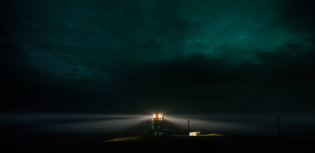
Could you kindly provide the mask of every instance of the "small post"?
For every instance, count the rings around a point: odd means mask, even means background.
[[[279,121],[279,117],[280,119],[279,115],[276,117],[278,121],[278,137],[280,137],[280,132]]]
[[[164,130],[164,112],[162,110],[162,119],[163,123],[162,121],[163,125],[163,129],[161,130]],[[164,131],[163,134],[164,136]]]
[[[189,121],[191,120],[188,120],[188,137],[189,135]]]

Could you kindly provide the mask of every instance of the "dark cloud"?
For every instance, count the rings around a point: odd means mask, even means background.
[[[302,34],[309,33],[311,32],[313,35],[314,31],[315,23],[314,14],[315,14],[314,10],[311,6],[311,1],[306,0],[296,1],[292,0],[284,3],[280,0],[277,4],[279,7],[279,15],[278,22],[283,22],[286,26],[288,32],[295,32],[299,33],[302,32]]]
[[[315,56],[311,53],[300,55],[290,55],[289,51],[267,53],[258,51],[257,54],[262,63],[253,65],[250,61],[243,61],[236,65],[224,59],[212,60],[201,54],[182,59],[178,58],[157,63],[148,63],[142,66],[137,66],[131,67],[125,76],[125,80],[137,87],[141,94],[156,98],[164,104],[163,101],[167,101],[171,100],[178,103],[179,107],[184,106],[187,110],[192,104],[201,105],[219,106],[223,103],[229,104],[224,108],[229,108],[237,110],[236,108],[243,110],[243,107],[238,107],[240,103],[254,109],[268,109],[266,108],[261,108],[259,103],[268,104],[270,99],[276,98],[279,104],[275,109],[282,111],[280,105],[287,103],[287,99],[300,95],[305,96],[299,100],[305,99],[306,103],[312,98],[311,90],[313,92],[312,84],[314,84],[314,74],[312,68],[314,63],[311,59]],[[185,103],[191,104],[185,107]]]
[[[207,113],[211,112],[222,113],[255,112],[310,111],[314,88],[314,61],[314,13],[309,1],[253,1],[249,0],[239,1],[105,1],[17,1],[1,2],[1,39],[1,69],[6,82],[3,100],[7,101],[0,109],[7,111],[95,112],[116,113],[126,112],[131,113],[138,112],[145,113],[157,107],[175,112]]]
[[[79,0],[52,0],[11,0],[0,2],[0,53],[1,91],[0,100],[1,126],[15,144],[16,139],[10,135],[31,132],[84,132],[100,132],[123,133],[126,126],[130,126],[128,131],[140,133],[147,123],[145,118],[115,117],[114,121],[108,118],[79,116],[79,114],[150,114],[157,111],[164,111],[167,115],[176,114],[192,115],[170,118],[166,122],[172,131],[186,126],[187,118],[194,120],[203,131],[207,131],[209,126],[216,124],[218,131],[224,127],[230,131],[254,132],[265,123],[276,115],[280,115],[284,135],[294,134],[298,137],[314,139],[311,122],[313,118],[315,79],[314,10],[309,0],[290,0],[285,2],[276,0],[194,0],[171,0],[167,1],[153,0]],[[32,134],[33,139],[42,140],[43,135],[38,134],[39,139]],[[242,122],[252,126],[240,126]],[[56,114],[51,116],[43,114]]]

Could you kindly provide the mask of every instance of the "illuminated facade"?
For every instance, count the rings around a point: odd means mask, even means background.
[[[143,132],[144,136],[151,137],[157,137],[164,136],[168,135],[168,130],[166,129],[164,129],[164,115],[157,112],[158,113],[155,113],[151,119],[151,129],[146,129],[144,133]]]
[[[200,136],[200,131],[195,131],[193,132],[189,132],[189,136]]]

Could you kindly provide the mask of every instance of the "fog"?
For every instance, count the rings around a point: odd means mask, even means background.
[[[1,135],[10,140],[9,143],[23,143],[35,144],[39,143],[62,142],[68,143],[77,142],[87,142],[104,141],[116,137],[137,136],[141,136],[145,129],[150,129],[151,122],[150,121],[151,115],[115,115],[93,114],[7,114],[2,116],[0,121],[2,129]],[[207,134],[214,133],[232,135],[259,136],[269,137],[278,135],[278,126],[276,116],[263,114],[261,115],[204,115],[200,116],[196,115],[165,115],[164,129],[169,129],[171,135],[187,135],[188,129],[188,119],[189,121],[189,131],[199,131],[203,134]],[[284,136],[301,140],[309,140],[314,141],[315,133],[311,130],[315,128],[315,124],[308,119],[302,118],[300,114],[292,115],[280,115],[280,128],[281,136]],[[24,142],[25,136],[28,136],[28,142]]]

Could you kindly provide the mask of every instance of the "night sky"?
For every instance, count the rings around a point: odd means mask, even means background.
[[[314,128],[315,88],[315,12],[310,0],[141,0],[35,0],[8,0],[0,2],[0,42],[1,102],[0,106],[2,125],[9,127],[20,125],[18,121],[11,124],[11,120],[30,114],[29,118],[43,114],[113,114],[150,115],[157,111],[163,111],[167,114],[178,115],[223,116],[237,116],[258,119],[275,120],[276,114],[287,121],[287,128],[283,126],[286,131],[304,131]],[[315,140],[314,131],[310,137],[306,132],[303,138]],[[288,127],[293,121],[296,128]],[[270,122],[263,122],[261,128]]]

